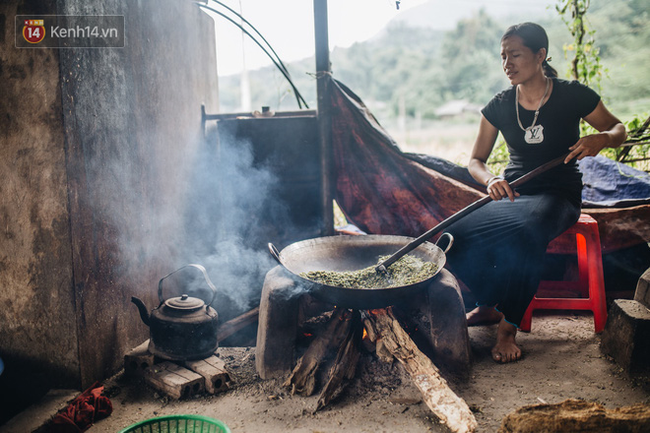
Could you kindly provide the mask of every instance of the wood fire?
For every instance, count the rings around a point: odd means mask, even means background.
[[[326,363],[329,352],[336,350],[336,356],[329,366],[326,379],[315,408],[315,412],[327,406],[334,397],[340,393],[345,386],[345,380],[353,379],[359,359],[362,340],[368,340],[374,344],[377,356],[386,363],[397,359],[407,372],[422,395],[424,402],[438,418],[454,432],[474,432],[477,426],[476,419],[466,403],[452,391],[438,369],[426,355],[422,353],[395,316],[391,308],[361,311],[338,308],[334,310],[324,330],[315,337],[282,386],[290,388],[291,393],[309,396],[316,392],[317,384],[317,374]]]

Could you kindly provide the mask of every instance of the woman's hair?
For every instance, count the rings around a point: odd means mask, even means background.
[[[519,36],[522,40],[525,46],[532,50],[533,53],[537,53],[541,48],[545,49],[548,57],[548,46],[549,44],[548,37],[543,27],[537,24],[530,22],[526,22],[510,26],[501,38],[502,41],[511,36]],[[557,77],[558,75],[557,71],[548,63],[547,59],[544,59],[542,65],[544,72],[547,77]]]

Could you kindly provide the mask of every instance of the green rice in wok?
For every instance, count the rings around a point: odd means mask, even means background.
[[[364,289],[378,289],[408,286],[425,280],[435,275],[439,268],[433,263],[424,261],[417,257],[406,255],[387,268],[387,272],[379,272],[375,269],[377,265],[391,256],[380,256],[377,264],[357,271],[313,271],[305,272],[298,274],[302,277],[321,284],[338,287]]]

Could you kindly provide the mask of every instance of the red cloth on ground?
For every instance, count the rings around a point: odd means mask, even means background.
[[[97,421],[107,417],[112,413],[112,402],[105,396],[101,395],[104,388],[98,381],[77,397],[64,409],[58,413],[54,417],[48,425],[47,432],[58,433],[81,433],[85,431]]]

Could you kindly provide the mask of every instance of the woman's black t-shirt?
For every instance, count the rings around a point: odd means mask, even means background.
[[[554,78],[552,92],[547,102],[541,107],[533,133],[528,133],[528,143],[525,139],[525,133],[520,127],[517,121],[515,105],[515,90],[514,86],[496,95],[481,111],[487,120],[501,132],[507,144],[510,155],[510,160],[503,175],[509,182],[539,166],[568,152],[568,148],[578,141],[580,133],[580,120],[592,112],[600,101],[599,95],[588,87],[578,82]],[[570,200],[580,202],[582,186],[582,177],[575,160],[567,164],[562,164],[540,175],[517,188],[518,193],[533,194],[540,192],[556,192],[566,196]],[[524,109],[520,104],[518,113],[524,129],[533,123],[534,111]]]

